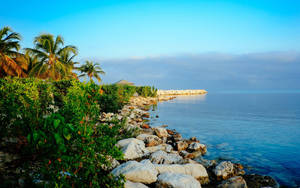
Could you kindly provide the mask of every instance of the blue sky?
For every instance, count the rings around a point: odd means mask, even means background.
[[[178,1],[174,0],[168,1],[163,0],[115,1],[68,1],[56,0],[47,2],[36,0],[23,1],[17,0],[15,8],[11,2],[7,1],[6,9],[1,9],[0,16],[0,25],[8,25],[23,35],[23,43],[27,46],[31,46],[33,37],[42,32],[49,32],[55,34],[61,34],[65,39],[67,43],[77,45],[80,51],[80,57],[117,58],[171,55],[190,53],[199,53],[212,51],[234,53],[244,53],[289,50],[298,50],[300,46],[300,1],[278,0],[253,0],[249,1],[235,0],[200,0],[196,1],[186,0]]]
[[[140,84],[153,83],[161,87],[166,87],[171,81],[163,83],[172,71],[168,71],[169,65],[180,64],[179,70],[195,66],[199,69],[190,69],[195,72],[191,74],[184,72],[174,71],[178,74],[190,80],[197,76],[197,72],[204,70],[208,71],[207,74],[214,75],[206,84],[213,83],[218,87],[223,86],[224,80],[233,80],[235,84],[241,78],[249,73],[247,68],[252,66],[248,61],[239,71],[240,76],[227,73],[231,70],[235,70],[241,64],[234,64],[243,57],[253,56],[254,60],[258,54],[262,54],[259,59],[260,65],[267,65],[270,60],[286,62],[288,58],[293,60],[291,70],[281,70],[286,74],[298,67],[299,62],[300,36],[300,1],[292,0],[200,0],[196,1],[188,0],[134,0],[123,0],[119,1],[111,0],[78,1],[74,0],[61,1],[53,0],[48,2],[35,0],[17,0],[12,3],[8,1],[0,3],[5,9],[0,10],[0,27],[7,25],[23,35],[22,43],[24,47],[31,47],[33,38],[39,34],[46,32],[63,36],[67,44],[76,45],[79,49],[78,60],[90,59],[99,61],[104,67],[107,73],[104,77],[105,82],[113,82],[119,79],[133,79]],[[247,83],[253,83],[254,77],[258,80],[256,86],[269,84],[258,69],[258,74],[247,77]],[[215,54],[223,54],[220,62],[226,62],[231,69],[223,68],[215,69],[213,63]],[[138,75],[146,64],[150,67],[142,76],[135,79],[130,75]],[[179,88],[185,87],[184,82],[173,86]],[[290,79],[289,84],[283,82],[281,86],[294,85]],[[263,69],[269,74],[276,73],[268,69]],[[293,80],[299,83],[300,79],[297,75]],[[135,61],[135,68],[127,69]],[[117,64],[123,65],[111,69]],[[188,87],[199,87],[195,84]],[[237,87],[246,83],[238,83]],[[156,65],[156,70],[150,68]],[[293,53],[292,59],[288,56]],[[231,57],[231,61],[226,57]]]

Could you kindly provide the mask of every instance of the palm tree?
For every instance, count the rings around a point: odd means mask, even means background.
[[[77,54],[75,54],[70,51],[65,51],[61,54],[60,61],[64,62],[64,63],[66,67],[67,74],[67,78],[74,78],[78,79],[77,76],[77,74],[72,72],[74,69],[78,69],[74,66],[77,64],[79,64],[79,62],[77,62],[73,61],[73,60]]]
[[[34,58],[36,58],[36,62],[30,73],[31,76],[34,75],[40,78],[51,78],[55,80],[62,79],[60,78],[68,77],[69,72],[66,63],[65,58],[63,58],[64,54],[70,54],[77,55],[77,47],[70,45],[64,47],[64,41],[62,37],[58,35],[54,40],[54,35],[48,34],[41,34],[34,39],[34,43],[35,47],[33,48],[25,48],[26,52]]]
[[[26,74],[30,76],[34,76],[33,75],[29,75],[29,74],[32,70],[34,66],[35,66],[37,62],[37,58],[34,56],[30,55],[30,53],[26,52],[24,55],[25,60],[27,63],[27,65]]]
[[[87,60],[84,65],[80,66],[78,69],[82,74],[78,77],[88,76],[92,81],[92,77],[94,77],[100,82],[101,82],[101,78],[100,78],[99,74],[105,74],[105,73],[101,68],[98,63],[93,63],[95,62],[89,61]]]
[[[17,52],[19,51],[20,47],[19,41],[21,40],[21,36],[17,33],[12,31],[9,27],[5,27],[0,30],[0,77],[8,76],[12,76],[25,77],[27,73],[23,72],[27,69],[27,65],[25,60],[24,62],[24,57],[21,53]]]

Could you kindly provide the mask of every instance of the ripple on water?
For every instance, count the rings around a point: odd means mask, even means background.
[[[219,157],[228,160],[237,161],[243,164],[249,172],[264,174],[273,176],[281,183],[290,186],[300,186],[300,94],[287,92],[279,93],[254,93],[241,92],[235,93],[218,94],[210,93],[198,100],[197,96],[191,97],[180,97],[170,102],[159,103],[154,115],[158,114],[159,118],[153,120],[153,125],[157,125],[168,124],[170,129],[175,129],[181,133],[183,137],[187,138],[195,136],[199,139],[201,143],[207,144],[208,148],[208,152],[205,158],[214,159]]]

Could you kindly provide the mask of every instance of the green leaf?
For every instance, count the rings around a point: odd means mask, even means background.
[[[59,126],[60,122],[60,120],[59,119],[55,119],[53,123],[53,125],[55,129]]]
[[[75,130],[72,124],[69,123],[65,125],[69,127],[71,131],[74,131]]]
[[[70,134],[68,129],[66,128],[63,129],[63,134],[66,139],[69,140],[71,139],[71,134]]]
[[[36,141],[38,139],[39,135],[36,131],[33,133],[33,141]]]
[[[59,145],[58,149],[63,152],[66,152],[66,147],[63,145]]]
[[[27,137],[28,142],[31,142],[31,135],[29,133]]]
[[[63,140],[59,134],[55,133],[54,136],[54,137],[56,141],[56,143],[60,145],[61,144],[63,144]]]

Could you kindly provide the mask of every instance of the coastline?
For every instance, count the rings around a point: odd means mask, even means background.
[[[206,146],[194,137],[187,139],[182,137],[180,133],[175,130],[168,129],[166,124],[158,127],[150,127],[148,123],[150,116],[150,106],[155,105],[159,102],[170,100],[176,98],[172,95],[161,94],[154,98],[132,97],[129,104],[124,107],[117,116],[120,120],[123,116],[128,116],[127,123],[129,129],[137,128],[139,132],[136,137],[120,140],[117,145],[120,147],[124,155],[124,161],[119,161],[120,165],[116,165],[112,171],[114,175],[123,174],[127,180],[125,187],[162,187],[166,186],[175,187],[229,187],[233,186],[240,187],[279,187],[278,183],[270,177],[256,174],[245,174],[242,164],[233,163],[229,161],[223,161],[207,160],[203,157],[207,151]],[[112,117],[111,113],[108,117]],[[190,182],[186,184],[182,182]]]

